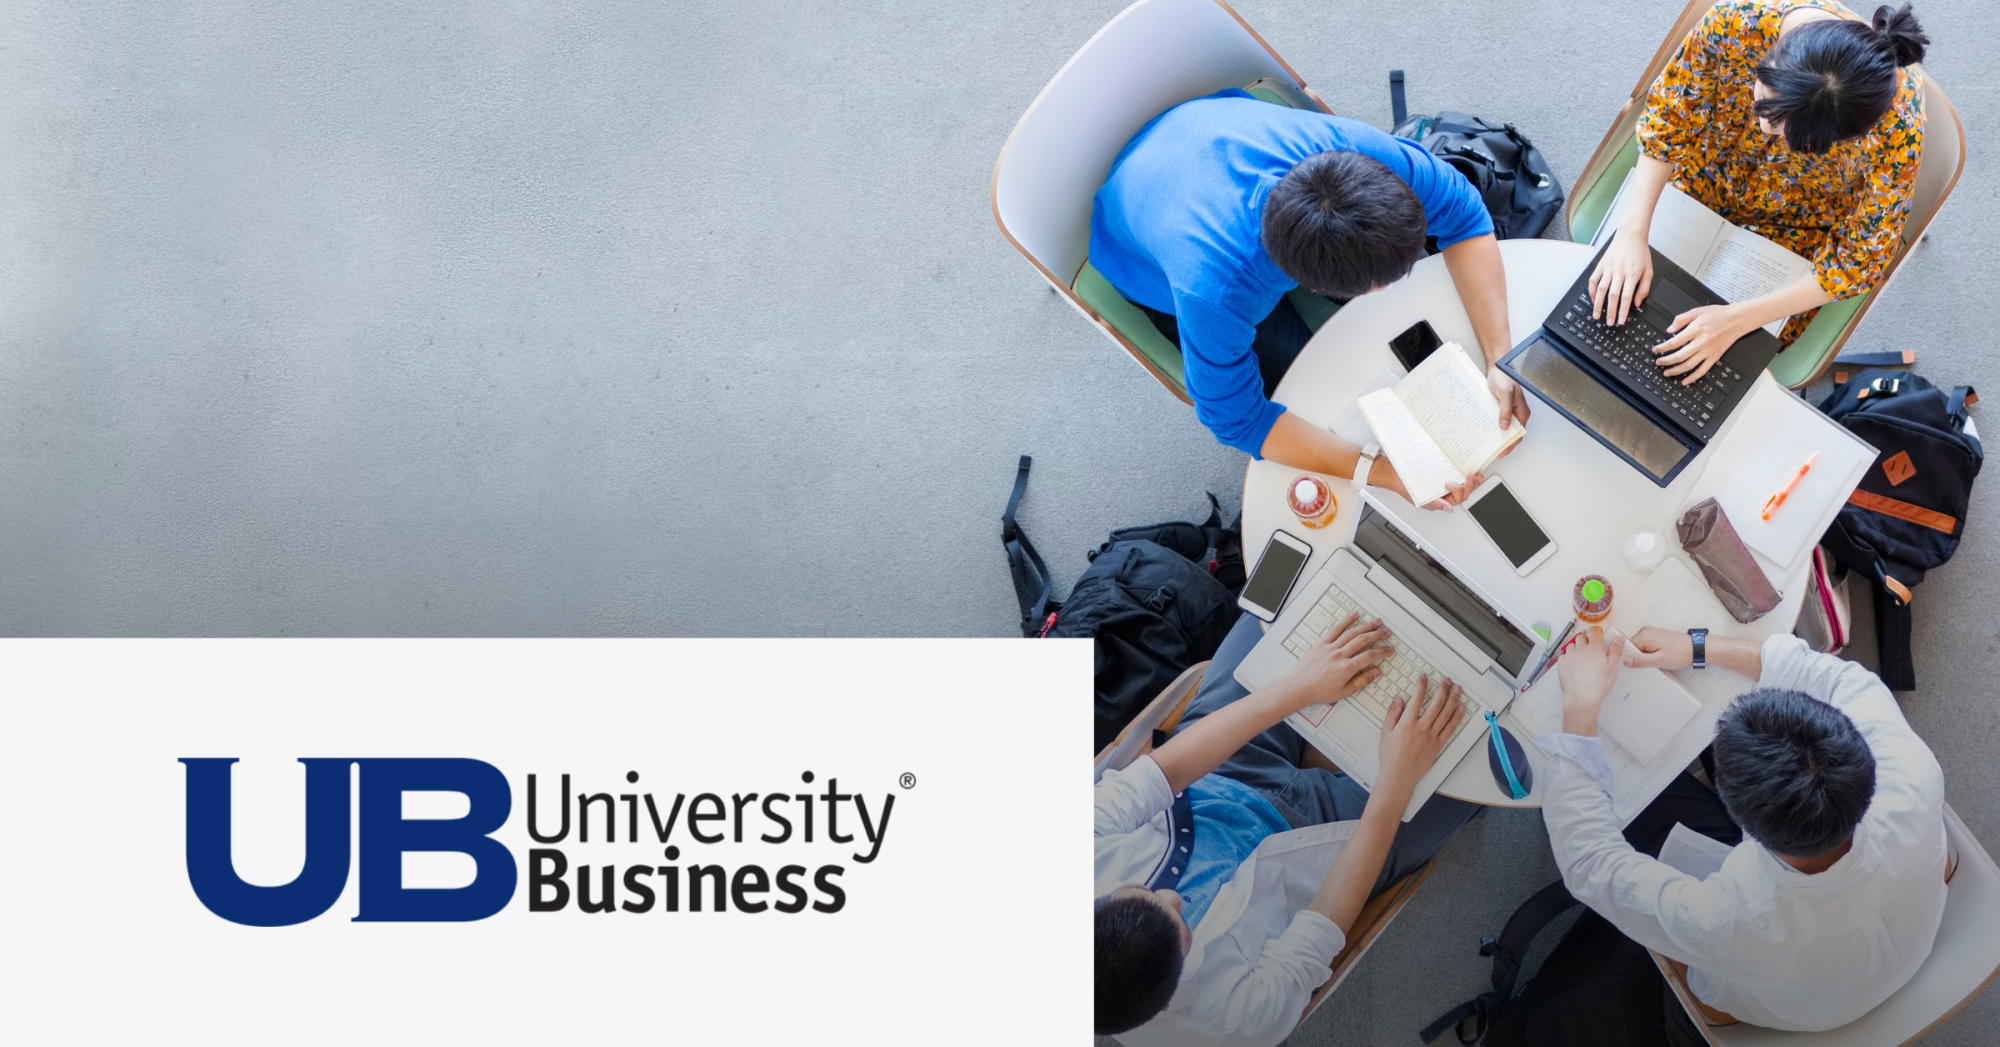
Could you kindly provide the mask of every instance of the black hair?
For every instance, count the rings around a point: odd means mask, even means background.
[[[1355,297],[1403,278],[1424,255],[1426,227],[1423,209],[1412,188],[1380,162],[1359,153],[1337,150],[1316,153],[1297,163],[1272,190],[1262,211],[1262,240],[1276,266],[1310,292],[1338,299]]]
[[[1921,61],[1929,41],[1907,3],[1901,7],[1879,6],[1870,26],[1844,17],[1811,21],[1782,35],[1756,66],[1755,75],[1773,94],[1753,105],[1756,116],[1781,124],[1787,144],[1798,153],[1823,154],[1839,141],[1859,136],[1872,129],[1892,105],[1897,89],[1899,68]]]
[[[1875,760],[1864,738],[1846,715],[1832,706],[1795,691],[1765,688],[1753,691],[1726,709],[1718,721],[1713,749],[1716,788],[1727,811],[1744,832],[1775,853],[1791,857],[1813,857],[1832,851],[1850,837],[1869,808],[1875,785]]]
[[[1180,924],[1151,898],[1132,896],[1113,898],[1107,896],[1096,900],[1095,921],[1095,1030],[1097,1035],[1113,1035],[1139,1027],[1166,1008],[1179,981],[1183,962]]]

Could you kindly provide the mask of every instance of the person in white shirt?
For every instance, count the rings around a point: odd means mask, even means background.
[[[1712,1024],[1743,1022],[1781,1030],[1820,1031],[1846,1024],[1871,1010],[1908,981],[1930,953],[1945,901],[1946,850],[1942,771],[1880,680],[1860,665],[1812,651],[1796,636],[1773,636],[1762,643],[1707,638],[1706,661],[1757,681],[1757,688],[1727,708],[1717,724],[1711,773],[1721,806],[1746,837],[1711,876],[1698,880],[1634,848],[1613,809],[1609,766],[1596,730],[1598,711],[1621,665],[1682,670],[1695,662],[1694,637],[1649,627],[1630,639],[1593,628],[1563,659],[1558,670],[1564,697],[1563,733],[1539,740],[1554,758],[1543,811],[1556,860],[1571,893],[1627,936],[1684,966],[1688,984]]]
[[[1407,712],[1402,698],[1391,704],[1381,745],[1381,773],[1372,796],[1346,776],[1306,763],[1306,743],[1281,721],[1309,704],[1342,700],[1373,682],[1390,648],[1369,646],[1389,638],[1386,628],[1349,618],[1281,680],[1252,695],[1234,681],[1233,668],[1262,635],[1256,620],[1246,615],[1217,653],[1175,736],[1122,770],[1106,772],[1096,788],[1095,1029],[1132,1047],[1203,1044],[1272,1047],[1292,1032],[1368,897],[1432,857],[1479,808],[1447,797],[1434,797],[1406,824],[1400,820],[1417,783],[1441,752],[1462,714],[1455,683],[1422,681],[1418,692],[1430,700]]]

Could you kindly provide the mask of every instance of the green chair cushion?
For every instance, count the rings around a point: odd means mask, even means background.
[[[1588,244],[1593,239],[1623,184],[1628,173],[1635,168],[1638,156],[1637,140],[1635,134],[1626,140],[1599,178],[1589,185],[1577,187],[1578,201],[1569,229],[1571,241]]]
[[[1835,352],[1840,341],[1871,292],[1865,292],[1852,298],[1832,303],[1822,307],[1798,339],[1774,358],[1768,369],[1778,381],[1789,388],[1796,388],[1812,380]]]
[[[1165,376],[1176,390],[1185,395],[1185,385],[1182,355],[1178,346],[1159,331],[1148,316],[1136,305],[1124,298],[1093,266],[1086,262],[1072,287],[1078,298],[1134,347]]]

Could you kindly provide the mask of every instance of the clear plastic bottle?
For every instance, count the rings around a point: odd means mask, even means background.
[[[1307,474],[1297,477],[1288,487],[1288,504],[1301,523],[1308,528],[1319,528],[1327,526],[1337,516],[1338,506],[1330,487],[1319,477]]]

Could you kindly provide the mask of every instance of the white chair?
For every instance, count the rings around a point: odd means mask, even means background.
[[[1066,299],[1180,399],[1188,403],[1178,348],[1155,330],[1142,313],[1104,286],[1078,290],[1078,277],[1085,267],[1092,199],[1108,175],[1114,158],[1144,124],[1173,105],[1223,89],[1256,84],[1281,104],[1327,108],[1284,61],[1227,4],[1217,0],[1138,0],[1101,29],[1060,69],[1027,110],[1004,145],[993,174],[992,195],[995,218],[1004,235]]]
[[[1949,880],[1943,919],[1929,957],[1908,983],[1860,1019],[1835,1029],[1815,1033],[1785,1032],[1743,1024],[1710,1027],[1703,1019],[1695,999],[1668,961],[1655,951],[1653,960],[1711,1047],[1902,1047],[1924,1036],[1976,997],[2000,972],[2000,870],[1948,804],[1944,807],[1948,844],[1957,861]]]

